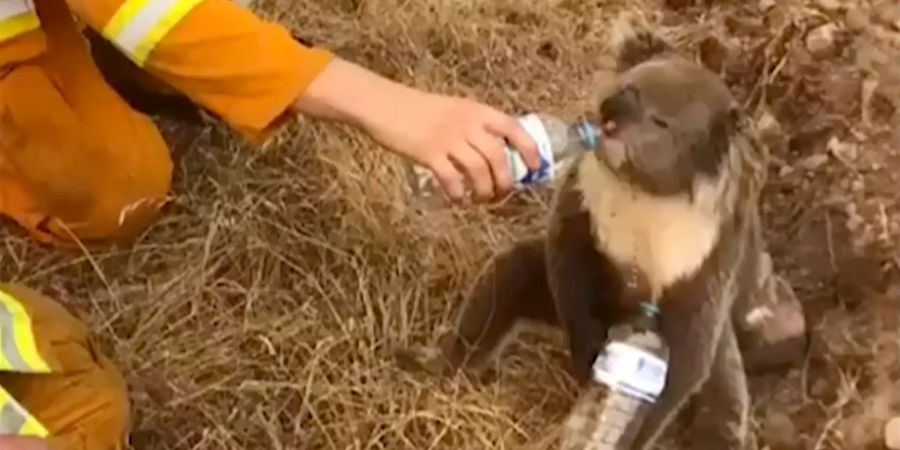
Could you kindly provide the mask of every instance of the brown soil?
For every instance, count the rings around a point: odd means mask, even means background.
[[[501,357],[496,381],[439,380],[402,372],[389,356],[394,346],[429,341],[439,332],[483,261],[510,241],[540,226],[545,197],[421,218],[408,213],[401,188],[399,161],[353,129],[301,119],[263,151],[248,147],[220,127],[186,131],[167,126],[174,150],[180,154],[174,204],[168,215],[131,248],[88,253],[47,248],[28,241],[16,227],[3,227],[2,277],[32,285],[64,302],[95,329],[104,349],[120,364],[129,382],[134,414],[134,449],[477,449],[539,448],[573,400],[574,386],[562,370],[563,348],[554,337],[524,335]],[[900,1],[721,1],[692,7],[689,1],[472,0],[465,2],[377,0],[264,0],[255,5],[259,13],[288,25],[299,34],[386,75],[426,89],[474,96],[511,112],[540,110],[571,118],[595,107],[597,75],[608,64],[606,20],[621,11],[642,11],[688,53],[702,48],[710,64],[721,64],[729,83],[759,118],[766,109],[782,131],[772,133],[773,161],[764,210],[775,263],[794,283],[817,335],[813,353],[790,370],[753,377],[754,427],[759,449],[880,449],[883,422],[900,408],[898,241],[900,229],[900,83]]]

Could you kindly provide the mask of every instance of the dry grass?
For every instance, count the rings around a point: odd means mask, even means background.
[[[505,354],[496,382],[440,381],[401,372],[389,357],[393,346],[431,339],[446,321],[477,268],[493,253],[518,236],[534,232],[541,224],[542,198],[529,199],[525,205],[470,209],[424,218],[413,216],[403,202],[398,161],[356,131],[329,124],[299,121],[265,152],[245,147],[218,128],[172,134],[175,149],[187,151],[176,178],[174,207],[135,247],[85,254],[38,247],[9,226],[4,237],[3,276],[38,288],[58,298],[94,327],[106,350],[120,364],[130,382],[134,414],[133,449],[503,449],[537,445],[571,404],[573,386],[560,367],[563,348],[551,339],[528,336]],[[428,90],[474,95],[508,111],[543,110],[570,118],[594,107],[597,74],[605,66],[606,19],[619,11],[654,8],[655,2],[546,0],[535,1],[265,0],[255,6],[262,13],[374,70]],[[810,284],[837,279],[837,266],[803,271],[802,230],[826,214],[821,188],[831,184],[823,168],[819,185],[802,175],[775,177],[769,219],[777,262],[791,272],[801,294],[816,310],[814,318],[858,331],[851,350],[835,353],[829,343],[823,357],[789,373],[760,381],[758,420],[764,436],[772,433],[771,414],[788,415],[802,441],[770,448],[864,448],[847,444],[848,419],[897,379],[896,360],[877,367],[870,309],[851,306],[834,294],[836,287]],[[733,82],[747,98],[759,98],[759,87],[791,85],[804,75],[777,73],[779,48],[767,53],[751,44],[780,43],[776,30],[747,38],[741,60],[748,65]],[[708,24],[721,25],[729,14],[719,10],[703,18],[676,17],[672,30],[688,37]],[[796,132],[804,117],[793,103],[775,107],[789,134]],[[775,153],[788,166],[816,145],[810,144],[800,153]],[[779,401],[763,400],[774,391],[792,395]],[[813,240],[803,249],[824,249],[823,240]],[[886,374],[880,384],[871,381],[873,371]],[[869,432],[856,442],[870,443],[874,435]]]

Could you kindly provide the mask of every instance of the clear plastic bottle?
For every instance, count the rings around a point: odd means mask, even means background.
[[[669,360],[669,350],[658,331],[658,311],[655,305],[644,304],[642,313],[633,322],[617,325],[609,330],[609,343],[597,357],[593,367],[595,384],[587,389],[580,398],[573,414],[573,423],[577,424],[577,429],[571,429],[564,448],[584,450],[625,450],[630,449],[642,422],[664,388]]]
[[[540,156],[540,167],[535,172],[528,168],[518,151],[510,145],[506,145],[507,154],[515,189],[521,189],[530,185],[543,184],[555,179],[558,174],[564,172],[571,164],[579,153],[597,149],[599,133],[595,125],[585,119],[571,123],[554,116],[542,113],[532,113],[517,118],[523,128],[536,143]],[[439,183],[430,170],[417,165],[411,165],[409,174],[410,178],[409,183],[414,196],[422,201],[444,204],[444,193]]]

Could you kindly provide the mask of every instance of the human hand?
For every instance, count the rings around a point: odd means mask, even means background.
[[[335,119],[361,126],[378,142],[392,152],[411,159],[432,171],[451,200],[461,200],[465,190],[464,181],[467,177],[476,200],[488,200],[511,189],[513,181],[503,142],[504,138],[520,153],[526,165],[533,170],[539,168],[540,160],[536,144],[514,118],[475,100],[424,92],[386,79],[356,65],[336,58],[316,78],[294,106],[296,111],[318,117]]]
[[[540,162],[536,144],[514,118],[475,100],[464,98],[427,93],[405,88],[392,104],[393,113],[375,116],[368,127],[372,136],[391,151],[409,158],[432,171],[451,200],[458,201],[463,197],[466,185],[471,186],[475,200],[484,201],[506,193],[512,186],[513,180],[503,140],[508,141],[521,155],[527,166],[534,170],[539,167]]]

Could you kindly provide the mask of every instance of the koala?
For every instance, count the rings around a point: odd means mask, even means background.
[[[756,129],[726,85],[709,69],[675,53],[664,41],[648,32],[630,32],[620,43],[615,84],[602,96],[596,116],[600,137],[597,150],[583,153],[559,182],[542,235],[523,238],[491,260],[478,276],[457,317],[454,329],[442,336],[437,346],[402,349],[396,355],[403,367],[447,375],[461,369],[480,373],[522,324],[534,323],[561,329],[568,349],[569,372],[582,388],[591,382],[592,364],[606,342],[608,328],[634,314],[641,302],[653,302],[660,308],[659,327],[671,355],[665,388],[637,431],[631,450],[650,449],[689,401],[696,400],[694,449],[742,449],[747,433],[749,402],[746,372],[787,364],[802,357],[809,343],[801,305],[789,283],[774,272],[763,237],[758,205],[767,170],[768,152],[757,137]],[[566,449],[596,448],[589,441],[592,426],[601,426],[594,388],[587,388],[570,417]]]

